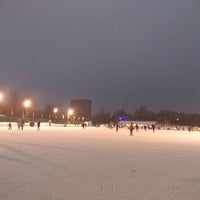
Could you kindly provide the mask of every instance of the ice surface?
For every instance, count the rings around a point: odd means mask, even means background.
[[[142,130],[130,137],[128,129],[121,129],[116,133],[114,129],[88,127],[85,130],[80,127],[49,127],[41,125],[41,130],[39,131],[34,127],[25,127],[24,131],[18,131],[16,127],[11,130],[7,130],[7,127],[0,127],[0,199],[3,200],[196,200],[200,199],[200,132],[175,131],[157,131],[154,133],[150,130],[146,131]]]

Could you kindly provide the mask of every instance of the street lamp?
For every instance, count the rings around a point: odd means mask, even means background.
[[[27,98],[24,102],[24,106],[25,108],[29,108],[31,104],[31,101],[28,99]]]
[[[25,99],[27,100],[24,100],[23,104],[26,110],[26,117],[28,117],[28,109],[31,105],[31,101],[29,99]]]
[[[74,110],[73,109],[69,109],[68,112],[68,119],[69,121],[70,117],[74,112]]]
[[[55,114],[55,118],[57,118],[57,116],[58,108],[56,106],[53,110],[54,114]]]
[[[58,112],[58,108],[54,108],[53,112],[56,113]]]
[[[2,101],[3,97],[3,95],[0,91],[0,101]]]

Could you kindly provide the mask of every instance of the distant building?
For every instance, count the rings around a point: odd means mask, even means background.
[[[74,111],[74,116],[76,119],[77,120],[89,120],[91,119],[92,107],[92,102],[91,100],[83,99],[74,99],[72,100],[71,101],[70,107],[71,105],[71,107]]]

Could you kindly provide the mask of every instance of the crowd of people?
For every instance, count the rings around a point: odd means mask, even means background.
[[[24,119],[19,119],[17,122],[17,126],[18,130],[23,130],[24,128],[25,123]],[[12,124],[10,121],[8,124],[8,130],[12,130]],[[37,123],[37,129],[40,130],[40,120],[38,120]],[[35,126],[31,124],[33,122],[29,122],[29,126]]]
[[[127,126],[130,132],[130,136],[133,136],[133,131],[135,130],[137,133],[141,127],[140,128],[138,124],[133,124],[131,121],[130,125]],[[24,119],[19,119],[17,122],[18,131],[19,130],[23,130],[24,128],[25,123]],[[35,124],[35,122],[31,122],[30,120],[29,125],[31,127],[35,126],[36,123],[37,126],[37,130],[40,130],[40,125],[41,123],[39,119]],[[113,125],[109,125],[108,127],[111,128],[115,127],[116,132],[118,132],[118,131],[120,127],[119,123],[117,123]],[[12,130],[12,125],[10,121],[8,124],[8,130]],[[151,125],[151,127],[154,133],[155,132],[155,128],[156,128],[155,124]],[[81,125],[83,129],[87,126],[87,124],[83,122]],[[147,130],[149,127],[146,125],[145,124],[142,128],[145,130]],[[51,126],[51,122],[49,119],[49,126]]]
[[[129,127],[130,132],[130,136],[133,136],[133,130],[135,129],[137,133],[139,131],[139,127],[137,123],[134,127],[134,125],[132,122]],[[155,125],[154,124],[150,127],[152,127],[153,132],[155,132]],[[147,130],[147,126],[145,124],[144,126],[144,130]]]
[[[140,125],[136,124],[130,123],[130,125],[126,125],[126,128],[127,126],[130,132],[130,136],[133,136],[133,131],[136,130],[134,131],[138,132],[140,127],[138,126]],[[108,127],[110,128],[114,128],[114,126],[117,133],[118,131],[120,126],[119,123],[114,123],[116,124],[109,124]],[[142,128],[143,129],[146,131],[148,128],[149,130],[149,126],[145,125],[143,125]],[[155,128],[156,128],[155,124],[153,124],[152,123],[151,128],[153,131],[154,132],[155,132]]]

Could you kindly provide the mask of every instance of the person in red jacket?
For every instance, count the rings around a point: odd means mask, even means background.
[[[133,135],[134,126],[132,122],[129,127],[130,131],[130,136],[134,136]]]

